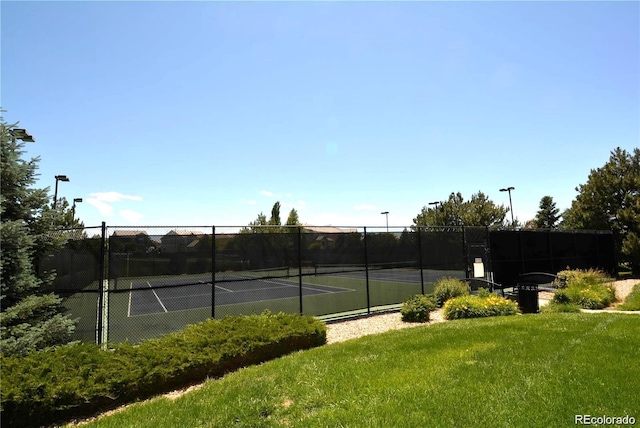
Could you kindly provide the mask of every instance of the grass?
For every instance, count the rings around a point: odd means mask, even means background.
[[[640,311],[640,283],[633,286],[633,288],[630,294],[625,298],[624,303],[617,307],[618,310],[633,311]]]
[[[393,426],[416,427],[482,426],[497,427],[541,427],[573,425],[576,414],[640,417],[640,401],[636,398],[640,385],[640,365],[630,363],[640,360],[640,316],[620,314],[541,314],[464,320],[394,331],[302,352],[230,374],[220,379],[208,381],[203,388],[176,399],[157,398],[92,422],[88,427],[169,427],[180,426],[203,427],[382,427]]]

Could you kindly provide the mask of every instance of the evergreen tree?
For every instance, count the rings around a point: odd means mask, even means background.
[[[33,158],[28,161],[22,160],[24,144],[19,138],[19,132],[15,124],[7,124],[0,115],[1,169],[0,222],[0,353],[4,355],[21,354],[69,342],[76,323],[62,314],[61,299],[53,294],[42,294],[40,288],[53,280],[53,275],[38,275],[38,261],[47,253],[61,247],[63,237],[54,238],[50,232],[54,228],[64,225],[68,212],[63,208],[52,209],[49,205],[48,189],[37,189],[33,187],[39,158]]]
[[[614,240],[618,261],[629,263],[634,272],[640,272],[640,149],[636,148],[630,153],[618,147],[612,152],[608,161],[603,167],[591,170],[586,183],[579,185],[576,189],[579,193],[569,209],[563,213],[562,228],[575,229],[610,230],[614,232]]]
[[[289,213],[286,223],[287,226],[299,226],[300,224],[299,217],[297,211],[293,207]]]
[[[534,220],[535,227],[539,229],[553,229],[557,228],[558,221],[560,218],[559,214],[559,210],[556,205],[551,196],[544,196],[541,200],[539,205],[539,209]]]

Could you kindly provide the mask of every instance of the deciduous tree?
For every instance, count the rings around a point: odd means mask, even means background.
[[[509,209],[501,205],[497,205],[486,196],[483,192],[479,191],[471,197],[470,201],[465,201],[461,193],[451,193],[448,200],[439,204],[434,208],[424,206],[416,218],[414,218],[414,226],[487,226],[492,227],[505,225],[505,217]]]

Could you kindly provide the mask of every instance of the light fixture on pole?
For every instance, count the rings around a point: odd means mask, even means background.
[[[386,224],[387,234],[389,231],[388,220],[388,216],[389,212],[387,211],[383,212],[381,212],[381,214],[386,216]]]
[[[35,141],[33,137],[26,130],[26,129],[15,128],[10,130],[11,133],[15,139],[17,139],[21,140],[25,142],[33,142]]]
[[[58,183],[59,181],[68,182],[71,180],[65,175],[56,175],[55,178],[56,182],[55,189],[53,205],[54,210],[55,209],[57,204]]]
[[[75,198],[73,199],[72,212],[72,222],[76,221],[75,220],[75,213],[76,203],[82,203],[84,199],[80,198]]]
[[[500,189],[501,192],[503,192],[507,191],[509,194],[510,207],[512,222],[512,227],[514,223],[513,209],[512,204],[511,194],[511,191],[515,189],[515,188],[511,186],[509,187]]]
[[[429,202],[429,205],[435,205],[435,209],[436,211],[438,207],[438,203],[439,205],[440,203],[439,201],[435,201],[433,202]]]

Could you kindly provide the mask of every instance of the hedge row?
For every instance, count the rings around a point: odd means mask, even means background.
[[[217,377],[241,367],[266,361],[296,351],[326,344],[326,328],[323,323],[311,317],[287,314],[264,314],[207,321],[189,326],[185,330],[159,338],[146,341],[138,345],[119,344],[106,351],[93,344],[79,344],[60,347],[49,351],[36,352],[20,358],[6,357],[2,359],[0,400],[2,407],[2,426],[28,426],[43,425],[91,415],[124,404],[186,386],[210,377]]]

